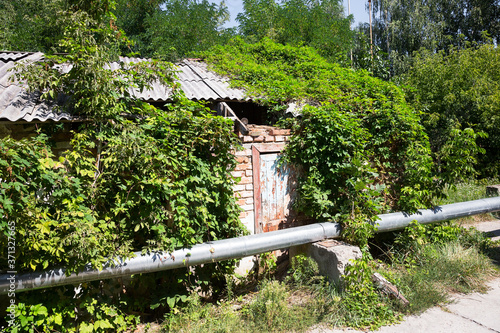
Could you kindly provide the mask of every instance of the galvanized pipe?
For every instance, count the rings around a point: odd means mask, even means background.
[[[0,275],[0,294],[45,288],[125,276],[142,273],[147,273],[221,261],[231,259],[235,259],[322,240],[329,238],[338,238],[341,233],[341,226],[337,223],[325,222],[271,232],[217,241],[196,245],[189,249],[183,249],[177,250],[170,254],[161,252],[143,255],[138,251],[135,258],[123,261],[114,265],[109,264],[101,270],[94,270],[89,265],[77,274],[66,276],[64,268],[54,269],[41,272],[28,273],[19,275],[15,274],[8,274]],[[500,196],[486,199],[465,202],[441,206],[430,210],[421,210],[416,214],[395,213],[380,215],[378,222],[378,232],[383,232],[406,228],[414,219],[423,224],[447,220],[500,210]]]
[[[319,223],[305,226],[217,241],[195,245],[191,248],[177,250],[170,254],[160,252],[144,255],[139,252],[135,253],[136,257],[123,261],[116,265],[107,265],[101,270],[91,269],[90,264],[77,274],[66,276],[64,268],[54,269],[41,272],[28,273],[20,275],[6,274],[0,276],[0,294],[45,288],[96,280],[126,276],[142,273],[147,273],[209,263],[255,255],[266,252],[318,241],[339,236],[341,231],[340,225],[336,223]]]
[[[500,210],[500,197],[493,197],[489,198],[438,206],[433,209],[423,210],[419,210],[418,213],[410,215],[402,212],[379,215],[380,219],[376,222],[379,224],[377,232],[384,232],[396,230],[404,228],[410,224],[414,220],[415,220],[422,224],[425,224],[455,219],[457,218],[476,215]]]

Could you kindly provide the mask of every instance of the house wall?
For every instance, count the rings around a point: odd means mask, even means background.
[[[284,129],[279,129],[271,126],[259,125],[247,125],[249,131],[246,135],[238,133],[240,140],[242,149],[234,152],[238,163],[235,169],[232,173],[234,177],[240,178],[240,181],[234,185],[234,190],[238,205],[243,209],[240,215],[241,220],[251,234],[281,229],[291,225],[278,225],[270,224],[262,228],[256,227],[256,206],[255,189],[258,184],[254,184],[254,163],[256,149],[263,152],[273,151],[278,152],[284,148],[290,137],[290,130]],[[8,135],[17,140],[36,135],[36,131],[41,126],[52,125],[45,123],[0,123],[0,139]],[[52,135],[51,140],[54,144],[53,151],[56,156],[60,156],[65,151],[71,148],[70,141],[72,137],[71,130],[76,125],[71,123],[63,123],[64,129]]]
[[[37,135],[37,131],[41,126],[54,125],[50,124],[28,123],[0,123],[0,138],[3,138],[9,135],[16,140],[20,140],[24,138],[28,138]],[[68,123],[63,124],[64,127],[62,131],[59,131],[51,136],[51,141],[54,145],[52,150],[55,155],[59,156],[65,151],[71,148],[70,141],[72,137],[71,130],[74,124]]]

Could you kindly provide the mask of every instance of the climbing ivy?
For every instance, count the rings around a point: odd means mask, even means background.
[[[201,55],[215,70],[232,77],[235,85],[245,88],[249,95],[270,109],[280,111],[281,125],[291,127],[293,135],[282,160],[295,165],[303,171],[298,187],[299,193],[296,208],[319,220],[336,220],[344,225],[344,237],[354,243],[365,244],[373,232],[377,214],[393,210],[410,212],[432,206],[434,199],[443,195],[444,184],[452,182],[458,177],[473,169],[474,160],[473,156],[479,152],[475,143],[476,136],[467,129],[468,136],[458,133],[450,139],[446,163],[449,168],[442,172],[434,163],[427,134],[420,122],[420,112],[407,103],[404,92],[394,84],[377,79],[362,70],[355,71],[326,61],[313,48],[285,46],[268,40],[249,45],[238,38],[226,46],[220,46]],[[302,105],[300,116],[291,119],[284,111],[290,101]],[[459,158],[459,148],[468,145],[471,159]]]
[[[126,40],[113,24],[113,16],[109,14],[104,22],[79,9],[60,13],[60,18],[67,27],[56,54],[48,54],[42,62],[23,64],[17,68],[16,78],[27,82],[31,91],[41,93],[41,100],[53,106],[56,111],[66,112],[81,120],[81,125],[72,132],[71,149],[60,156],[53,155],[46,125],[41,125],[38,135],[17,141],[8,137],[0,140],[0,246],[6,249],[11,225],[15,225],[15,268],[19,274],[56,266],[64,266],[67,273],[76,272],[89,262],[93,268],[101,269],[105,263],[132,257],[134,252],[172,251],[177,248],[213,240],[235,237],[244,233],[232,187],[235,181],[231,175],[236,163],[233,151],[237,142],[230,120],[213,115],[204,105],[187,100],[173,83],[174,74],[172,64],[154,61],[129,64],[119,60],[116,52]],[[81,284],[77,293],[72,286],[48,290],[19,293],[15,331],[49,331],[112,332],[126,329],[126,323],[134,323],[136,315],[130,317],[123,313],[140,313],[146,315],[159,315],[179,301],[193,288],[216,291],[225,274],[234,270],[234,260],[220,264],[136,277],[127,282],[112,280]],[[135,98],[130,90],[145,90],[156,79],[171,88],[173,103],[161,110]],[[0,255],[0,267],[7,267],[7,252]],[[54,295],[58,295],[58,304],[53,304]]]

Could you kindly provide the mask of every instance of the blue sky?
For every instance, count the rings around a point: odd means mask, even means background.
[[[367,0],[350,0],[351,4],[350,3],[351,12],[354,16],[355,22],[353,26],[354,27],[358,25],[358,23],[364,22],[368,22],[368,14],[365,10],[365,5],[367,2]],[[226,4],[230,12],[231,17],[231,21],[226,24],[227,27],[237,26],[236,18],[237,14],[243,11],[243,4],[242,0],[226,0]],[[345,11],[347,16],[348,0],[343,0]],[[220,2],[220,0],[210,0],[216,3]]]

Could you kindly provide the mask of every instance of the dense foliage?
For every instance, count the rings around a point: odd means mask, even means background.
[[[90,14],[94,18],[106,12],[107,24],[124,31],[132,43],[121,46],[121,53],[127,54],[131,52],[137,53],[144,57],[153,57],[173,61],[187,56],[192,52],[206,49],[215,44],[223,43],[235,33],[233,29],[223,28],[224,23],[228,21],[229,15],[227,7],[224,3],[215,4],[207,0],[191,0],[187,1],[173,0],[107,0],[94,4],[90,1],[78,0],[49,0],[45,1],[27,0],[18,1],[0,1],[0,15],[3,27],[0,33],[0,49],[16,51],[34,51],[49,52],[59,49],[59,41],[63,36],[65,25],[60,19],[67,10],[82,10]]]
[[[172,65],[156,61],[126,64],[116,56],[122,43],[127,41],[116,27],[108,23],[111,16],[104,1],[102,9],[92,7],[92,11],[76,10],[61,12],[60,23],[66,27],[58,46],[62,54],[48,54],[41,63],[19,65],[17,77],[27,81],[31,90],[41,92],[41,98],[58,110],[68,112],[83,119],[82,123],[72,134],[71,149],[58,158],[53,155],[49,138],[42,132],[59,131],[59,127],[42,126],[41,133],[35,137],[18,141],[6,137],[0,141],[0,228],[0,245],[6,249],[10,226],[15,225],[16,245],[16,270],[21,273],[62,265],[69,274],[89,263],[97,269],[120,258],[132,257],[136,251],[170,251],[202,242],[241,235],[244,229],[239,220],[239,211],[232,189],[234,180],[230,173],[236,162],[232,153],[237,139],[232,130],[232,121],[214,115],[201,104],[188,101],[173,85]],[[149,314],[172,307],[187,294],[190,286],[214,290],[234,266],[233,260],[223,263],[174,272],[153,274],[126,282],[113,280],[82,284],[76,294],[73,286],[19,294],[15,331],[44,330],[92,332],[124,330],[137,317],[123,315],[121,311]],[[147,88],[153,80],[159,80],[172,88],[174,102],[163,111],[134,98],[130,90]],[[6,267],[7,252],[0,256],[1,267]],[[118,68],[113,70],[108,65],[113,60]]]
[[[493,177],[498,175],[500,139],[498,129],[500,122],[500,50],[492,44],[481,45],[470,45],[465,48],[451,48],[448,52],[442,51],[435,53],[427,51],[422,51],[416,54],[413,67],[405,78],[405,83],[412,87],[410,96],[411,103],[425,111],[423,119],[423,123],[430,137],[432,148],[437,154],[437,159],[441,161],[449,155],[449,148],[447,144],[450,137],[457,137],[456,130],[471,127],[477,132],[485,132],[488,136],[481,135],[478,141],[480,146],[486,150],[486,154],[479,156],[480,164],[479,169],[483,177]],[[473,158],[475,148],[465,144],[458,150],[462,159]],[[462,132],[462,137],[467,136],[474,137],[479,133],[468,132]],[[447,162],[443,162],[445,168]]]
[[[481,42],[487,32],[496,43],[500,39],[500,2],[496,0],[435,0],[431,1],[413,0],[400,1],[390,0],[374,0],[372,13],[374,44],[391,55],[391,61],[397,74],[404,72],[409,68],[413,52],[417,51],[423,48],[432,52],[446,50],[451,46],[462,46],[467,42]],[[368,24],[363,29],[368,32]]]
[[[256,42],[268,37],[277,43],[297,45],[306,45],[316,48],[320,54],[331,60],[346,61],[346,57],[354,36],[350,28],[350,19],[345,17],[341,1],[335,0],[288,0],[284,1],[266,0],[243,0],[243,13],[238,14],[237,18],[241,35],[250,42]]]
[[[2,28],[0,31],[0,49],[5,50],[34,51],[48,51],[53,46],[55,41],[60,38],[62,32],[61,27],[57,22],[56,13],[63,9],[64,0],[51,0],[43,1],[22,0],[18,1],[0,1],[0,18],[2,21]]]
[[[463,176],[473,162],[450,153],[450,168],[440,174],[433,162],[428,138],[420,121],[419,113],[406,102],[404,92],[394,85],[372,77],[365,70],[354,71],[326,61],[313,48],[285,46],[267,40],[254,44],[249,44],[237,39],[225,47],[219,47],[204,54],[205,60],[213,64],[216,69],[232,76],[236,83],[245,87],[250,94],[275,110],[284,110],[288,102],[294,101],[303,105],[300,118],[288,122],[294,134],[286,150],[285,160],[300,167],[304,171],[299,187],[300,195],[296,208],[320,220],[335,219],[354,228],[347,228],[344,234],[350,241],[365,244],[373,228],[365,221],[372,220],[380,212],[394,210],[413,211],[418,208],[431,206],[434,198],[439,197],[445,183],[453,183],[457,177]],[[474,148],[474,141],[467,137],[458,136],[459,140],[449,140],[450,151],[456,153],[457,144],[463,139]]]
[[[120,0],[116,9],[117,23],[135,43],[132,49],[145,57],[152,57],[174,61],[188,56],[193,52],[207,49],[217,44],[222,44],[234,34],[233,29],[223,28],[223,24],[229,20],[229,12],[224,2],[216,4],[207,0],[166,0],[160,1],[138,0],[130,1]]]

